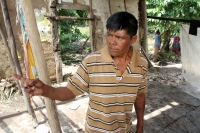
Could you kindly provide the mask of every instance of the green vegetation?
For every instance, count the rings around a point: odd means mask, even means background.
[[[147,0],[146,3],[147,11],[147,15],[150,16],[160,17],[167,18],[186,19],[189,20],[200,20],[200,1],[198,0]],[[60,41],[62,60],[67,60],[68,64],[74,61],[74,56],[70,56],[71,51],[75,49],[72,43],[86,40],[89,36],[89,29],[87,26],[87,21],[79,20],[60,20],[58,24],[59,24],[59,29]],[[168,21],[164,20],[152,19],[147,19],[148,21],[148,25],[150,36],[148,39],[149,45],[148,49],[151,55],[153,53],[153,49],[154,49],[153,45],[154,41],[154,34],[152,37],[152,35],[156,29],[160,29],[161,32],[165,30],[170,29],[171,31],[171,37],[173,37],[172,34],[179,34],[179,25],[184,23],[182,22]],[[58,9],[58,15],[62,16],[83,17],[87,17],[87,11]],[[167,55],[163,55],[160,57],[166,57],[166,60],[174,60],[174,54],[168,51]],[[89,52],[92,50],[89,48],[85,50]]]
[[[73,62],[74,60],[73,56],[69,56],[68,54],[72,52],[71,51],[75,50],[75,49],[72,43],[77,42],[79,42],[83,40],[87,40],[88,36],[89,38],[89,33],[86,27],[87,23],[87,21],[81,20],[61,20],[58,22],[59,34],[60,38],[61,54],[62,60],[64,60],[68,62],[69,63]],[[86,18],[87,16],[87,11],[73,10],[58,9],[58,15],[63,16],[68,16],[80,18],[81,17]]]
[[[147,16],[161,17],[166,18],[182,19],[191,20],[200,20],[200,1],[198,0],[146,0]],[[148,40],[149,45],[148,49],[150,54],[154,53],[153,52],[154,42],[154,34],[157,29],[158,29],[162,32],[169,29],[170,31],[170,37],[172,38],[174,34],[179,35],[179,26],[180,24],[184,24],[183,22],[169,21],[165,20],[153,19],[148,18],[147,20],[148,22],[148,33],[149,31]],[[179,58],[172,52],[168,52],[162,51],[159,53],[158,60],[161,61],[170,61],[175,62],[179,61]],[[189,23],[185,23],[188,24],[189,26]]]
[[[200,1],[198,0],[148,0],[146,1],[147,9],[147,15],[150,16],[160,17],[169,18],[183,19],[190,20],[200,20]],[[168,21],[164,20],[152,19],[148,19],[148,27],[153,30],[158,29],[161,31],[168,29],[170,29],[172,33],[178,33],[179,25],[180,24],[182,24],[182,22]]]

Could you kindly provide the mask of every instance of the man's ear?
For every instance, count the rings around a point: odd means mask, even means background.
[[[137,35],[133,36],[131,39],[133,45],[135,43],[137,39]]]

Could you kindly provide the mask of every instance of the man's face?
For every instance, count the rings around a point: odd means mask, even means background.
[[[112,57],[118,57],[122,56],[127,52],[128,52],[129,49],[131,44],[132,44],[136,41],[137,37],[136,35],[131,38],[130,37],[126,32],[125,30],[117,30],[116,32],[108,30],[107,33],[106,42],[107,40],[107,45],[109,49],[109,53],[110,53]]]

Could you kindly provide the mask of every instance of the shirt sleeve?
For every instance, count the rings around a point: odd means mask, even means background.
[[[88,86],[89,82],[89,78],[87,70],[87,65],[85,60],[84,59],[78,68],[77,71],[69,80],[67,86],[67,88],[71,90],[76,96],[84,94],[86,91],[87,93],[89,89],[88,88],[89,84]]]

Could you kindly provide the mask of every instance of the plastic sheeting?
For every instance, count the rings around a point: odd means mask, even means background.
[[[181,39],[181,51],[182,69],[182,74],[185,80],[191,84],[191,85],[200,89],[200,28],[197,29],[197,36],[192,35],[188,34],[189,32],[189,26],[187,25],[181,25],[180,27],[181,31],[180,35]]]

